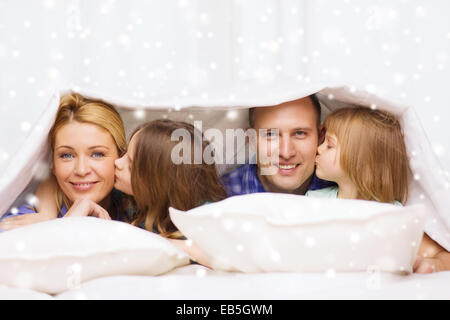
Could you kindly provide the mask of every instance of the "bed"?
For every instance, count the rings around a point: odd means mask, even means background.
[[[450,280],[450,271],[424,275],[414,274],[406,276],[387,273],[337,273],[333,274],[321,273],[264,273],[250,274],[214,271],[199,265],[191,265],[178,268],[161,276],[116,276],[104,277],[85,282],[81,286],[56,295],[51,295],[36,291],[0,286],[0,299],[53,299],[57,300],[88,299],[122,300],[133,299],[162,300],[242,300],[336,299],[409,299],[413,300],[432,299],[450,299],[450,293],[448,287]]]

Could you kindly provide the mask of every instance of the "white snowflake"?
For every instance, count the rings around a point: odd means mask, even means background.
[[[314,247],[316,243],[316,240],[312,237],[307,237],[305,243],[307,247]]]
[[[30,131],[31,127],[31,124],[27,121],[23,121],[21,124],[21,130],[25,131],[26,132]]]
[[[332,279],[336,277],[336,272],[333,268],[329,268],[331,269],[326,270],[325,275],[327,278]]]

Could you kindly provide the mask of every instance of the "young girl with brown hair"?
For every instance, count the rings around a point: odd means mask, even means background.
[[[398,119],[389,112],[362,107],[338,109],[330,113],[324,121],[324,128],[326,132],[325,141],[319,146],[316,161],[316,174],[319,178],[336,182],[337,186],[307,192],[307,196],[327,198],[340,198],[370,200],[398,205],[404,205],[408,196],[408,178],[410,171],[402,130]],[[416,273],[427,273],[439,271],[450,270],[450,253],[433,240],[425,233],[413,269]]]
[[[137,128],[131,138],[127,153],[121,158],[115,161],[116,169],[115,188],[125,193],[133,196],[137,206],[137,213],[130,217],[130,222],[147,230],[156,232],[166,237],[175,239],[182,236],[170,219],[168,208],[172,207],[185,211],[204,204],[221,200],[226,197],[224,188],[218,177],[214,163],[208,165],[203,158],[203,153],[209,144],[199,136],[195,134],[195,129],[191,124],[168,120],[155,120]],[[183,157],[189,163],[181,163],[173,157],[181,156],[173,152],[179,141],[172,140],[172,134],[177,130],[182,130],[188,139]],[[202,157],[201,161],[194,161],[194,143],[198,143]],[[201,142],[194,139],[202,139]]]
[[[207,203],[221,200],[226,197],[225,189],[217,174],[214,163],[209,164],[204,161],[203,154],[210,144],[203,139],[202,134],[195,134],[195,129],[191,124],[168,120],[156,120],[138,127],[135,131],[130,140],[127,153],[121,158],[116,160],[115,188],[133,197],[138,211],[129,217],[129,222],[135,225],[164,236],[187,253],[197,262],[204,265],[210,264],[200,249],[191,243],[187,242],[172,222],[169,215],[169,206],[185,211]],[[183,156],[174,151],[179,142],[172,139],[172,134],[178,130],[182,130],[188,140],[184,145]],[[200,161],[195,161],[195,148],[202,156]],[[184,159],[180,164],[180,156]]]

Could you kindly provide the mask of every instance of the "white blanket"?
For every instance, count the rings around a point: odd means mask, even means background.
[[[450,299],[450,293],[447,286],[450,281],[450,272],[443,272],[426,275],[415,274],[406,276],[383,273],[266,273],[249,274],[212,271],[200,265],[191,265],[179,268],[162,276],[117,276],[100,278],[84,283],[79,287],[54,296],[29,290],[11,288],[0,286],[0,299],[138,299],[210,300],[215,299],[223,300],[234,299],[238,300],[251,299],[372,299]]]

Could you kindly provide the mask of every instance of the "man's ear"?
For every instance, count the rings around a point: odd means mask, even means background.
[[[325,128],[323,125],[320,125],[318,129],[318,137],[319,145],[320,145],[324,142],[325,138],[326,129]]]

